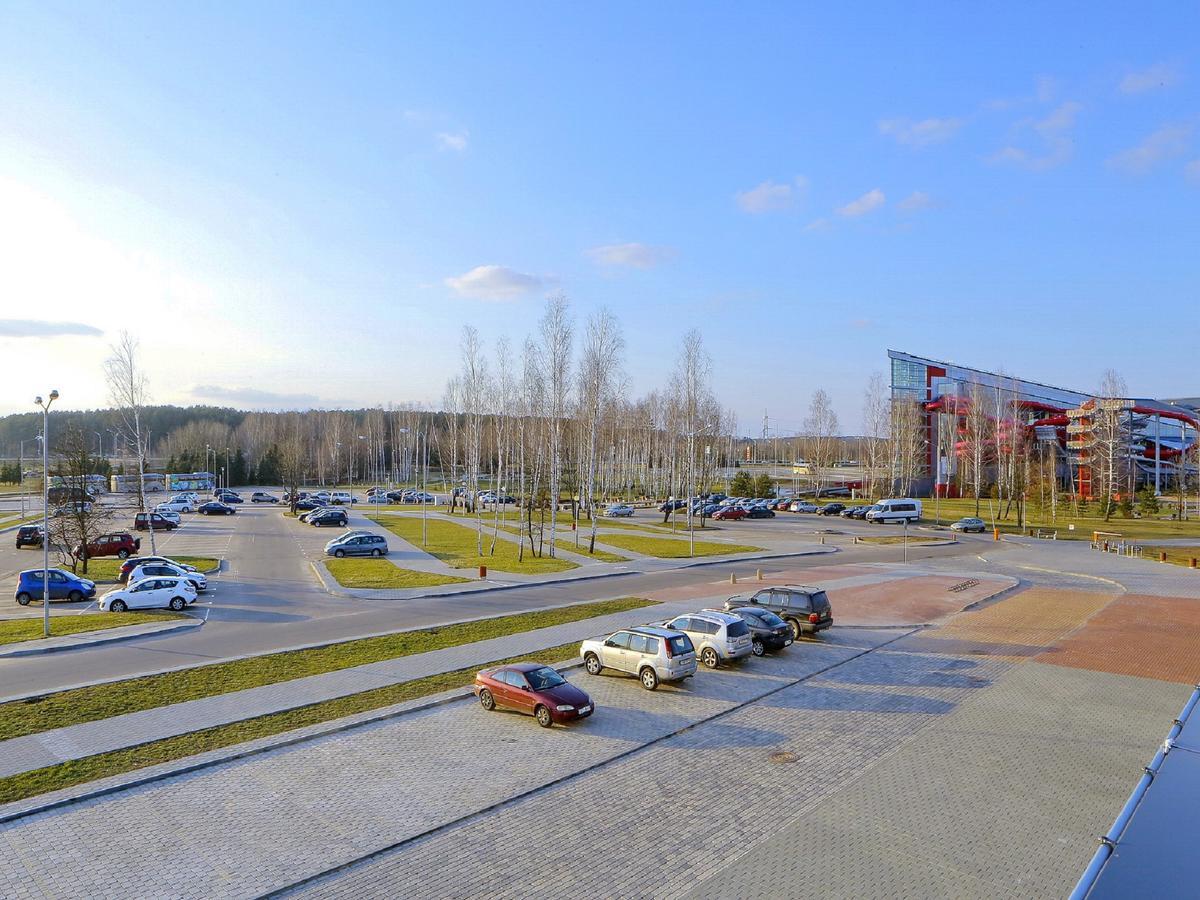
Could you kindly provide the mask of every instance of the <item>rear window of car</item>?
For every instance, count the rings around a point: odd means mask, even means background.
[[[668,638],[669,645],[673,654],[684,654],[694,652],[694,648],[688,636],[683,634]]]
[[[748,634],[749,630],[747,624],[739,619],[737,622],[727,624],[727,635],[730,637],[740,637]]]
[[[757,618],[765,625],[769,627],[777,627],[784,624],[782,619],[773,613],[765,610],[757,614]]]
[[[825,591],[818,591],[811,595],[811,608],[816,611],[824,611],[830,609],[830,602]]]

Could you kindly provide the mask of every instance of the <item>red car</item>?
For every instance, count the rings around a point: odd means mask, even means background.
[[[744,508],[735,506],[724,507],[716,511],[712,517],[715,520],[739,520],[747,517],[747,512]]]
[[[108,534],[97,537],[86,546],[86,558],[114,556],[124,559],[136,554],[140,547],[140,538],[135,538],[126,532]],[[77,558],[83,558],[83,545],[76,545],[73,555]]]
[[[504,708],[534,715],[541,726],[546,728],[589,716],[594,710],[594,705],[586,693],[570,684],[552,667],[536,663],[519,663],[480,671],[476,677],[473,690],[485,710]]]

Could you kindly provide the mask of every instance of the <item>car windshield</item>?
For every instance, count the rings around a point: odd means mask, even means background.
[[[550,667],[543,667],[543,668],[525,673],[530,685],[533,690],[545,690],[566,683],[556,670]]]

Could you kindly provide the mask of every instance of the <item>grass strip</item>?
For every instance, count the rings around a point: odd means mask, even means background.
[[[650,556],[661,558],[689,558],[689,542],[686,538],[680,539],[645,537],[629,534],[605,535],[604,543],[613,546]],[[762,548],[750,545],[728,544],[695,540],[694,545],[694,556],[701,557],[756,552],[761,552]]]
[[[1166,562],[1177,566],[1190,567],[1191,558],[1200,560],[1200,546],[1168,546],[1142,545],[1143,557],[1158,562],[1161,553],[1166,553]]]
[[[866,544],[887,545],[902,544],[906,542],[906,538],[902,535],[893,535],[889,536],[858,536],[858,542]],[[924,537],[911,536],[907,537],[907,543],[915,545],[936,543],[940,543],[947,540],[953,540],[953,535],[945,537]]]
[[[51,620],[51,631],[53,637],[148,623],[160,623],[166,620],[184,618],[182,614],[163,610],[150,612],[98,613],[93,614],[53,616]],[[35,618],[0,621],[0,645],[21,642],[43,638],[43,622],[40,616]]]
[[[125,561],[119,558],[106,558],[94,558],[88,561],[88,571],[84,575],[81,565],[79,573],[81,577],[85,577],[98,583],[116,582],[121,566]],[[202,573],[217,568],[220,560],[210,557],[182,555],[169,557],[180,564],[193,566]]]
[[[325,564],[329,572],[341,586],[349,588],[368,589],[402,589],[437,586],[456,583],[466,583],[469,579],[401,568],[386,559],[335,559],[326,559]]]
[[[123,749],[82,758],[0,779],[0,803],[6,803],[245,742],[274,735],[469,685],[480,668],[527,660],[534,655],[551,663],[577,656],[580,641],[573,641],[530,654],[494,660],[479,665],[373,689],[318,703],[188,733]]]
[[[474,527],[469,527],[440,519],[427,519],[428,545],[422,545],[422,520],[418,517],[368,516],[372,521],[454,568],[477,569],[480,565],[496,571],[523,574],[536,574],[560,572],[576,568],[578,564],[547,556],[535,557],[526,551],[523,561],[518,559],[517,545],[507,541],[497,541],[495,553],[478,555],[476,531]],[[485,548],[489,544],[485,535]]]
[[[590,557],[605,562],[618,562],[627,561],[629,558],[597,548],[589,554],[587,547],[589,540],[589,533],[584,531],[580,535],[580,546],[576,547],[572,539],[558,538],[555,543],[559,549]],[[501,530],[518,536],[522,531],[518,526],[501,526]],[[598,542],[603,542],[603,538],[598,534]]]
[[[561,607],[446,626],[442,628],[395,633],[302,650],[288,651],[65,691],[0,704],[0,740],[7,739],[115,716],[376,662],[654,605],[654,601],[634,597]]]

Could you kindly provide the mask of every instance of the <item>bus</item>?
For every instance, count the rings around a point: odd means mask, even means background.
[[[136,493],[138,488],[138,475],[112,475],[110,479],[110,488],[113,493]],[[165,491],[166,480],[164,475],[160,473],[147,473],[143,476],[144,492],[149,493],[161,492]]]
[[[206,493],[211,491],[215,488],[216,478],[214,474],[207,472],[195,472],[191,473],[166,474],[166,489],[173,493],[184,491],[194,491],[200,493]]]

